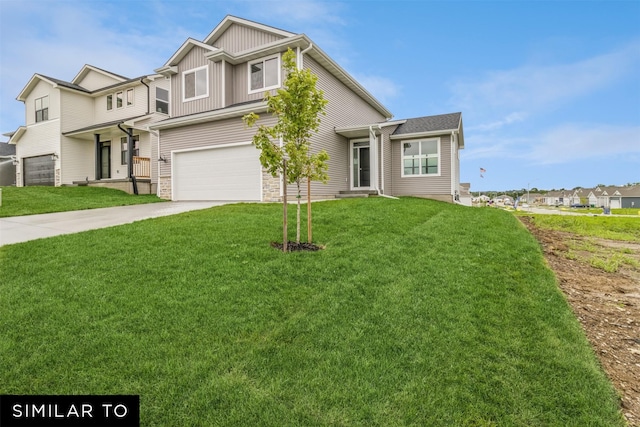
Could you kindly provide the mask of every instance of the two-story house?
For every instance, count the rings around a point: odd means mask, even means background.
[[[132,192],[132,178],[136,178],[145,193],[156,192],[151,186],[152,169],[157,163],[150,161],[153,136],[147,128],[148,124],[168,117],[169,83],[162,75],[151,75],[130,79],[86,64],[71,82],[64,81],[39,74],[34,75],[16,98],[25,104],[25,125],[10,134],[9,143],[16,146],[16,186],[43,185],[71,185],[80,183],[105,184]]]
[[[233,16],[226,16],[203,41],[187,39],[154,75],[131,80],[100,71],[80,73],[70,84],[64,85],[50,79],[47,87],[60,88],[60,93],[93,99],[93,115],[91,123],[68,123],[71,119],[61,120],[59,134],[63,140],[83,147],[84,169],[74,168],[67,172],[65,162],[58,165],[67,153],[63,148],[54,147],[34,153],[18,149],[19,160],[58,153],[54,170],[61,169],[61,178],[54,180],[55,185],[71,183],[85,178],[102,183],[127,176],[120,168],[124,164],[112,161],[128,147],[120,142],[129,128],[139,139],[139,156],[151,156],[150,184],[157,184],[157,195],[171,200],[216,200],[279,201],[283,193],[280,180],[264,172],[259,162],[259,151],[251,144],[255,129],[246,127],[241,117],[251,112],[261,114],[261,123],[269,125],[276,121],[266,110],[265,92],[278,90],[283,85],[282,54],[291,48],[296,54],[298,66],[308,68],[318,76],[318,85],[328,102],[319,131],[311,140],[312,150],[325,149],[329,154],[329,184],[312,183],[312,195],[316,198],[332,198],[347,193],[358,192],[397,196],[412,195],[452,202],[459,199],[459,150],[465,147],[461,113],[444,114],[392,121],[392,113],[308,37]],[[147,101],[152,107],[120,116],[107,116],[115,107],[125,112],[128,104],[127,85],[149,91]],[[36,86],[30,82],[19,97],[27,103],[27,133],[35,124],[30,116],[37,117]],[[88,76],[117,79],[107,84],[87,85]],[[153,105],[161,99],[164,110],[156,114]],[[20,148],[26,134],[10,140]],[[156,87],[168,92],[155,95]],[[27,180],[18,185],[30,185]],[[113,159],[107,165],[105,158]]]

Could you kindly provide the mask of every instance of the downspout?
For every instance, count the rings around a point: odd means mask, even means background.
[[[303,68],[304,64],[304,56],[302,56],[313,48],[313,43],[310,43],[308,47],[301,51],[299,55],[299,64],[298,68],[301,69]]]
[[[150,114],[150,87],[144,81],[144,77],[141,77],[140,79],[140,83],[147,87],[147,110],[146,115]]]
[[[451,136],[450,148],[451,154],[451,190],[453,202],[457,204],[462,204],[459,198],[459,172],[457,166],[456,150],[457,144],[457,138],[456,131],[452,131]],[[456,199],[456,195],[458,196]]]
[[[119,129],[127,135],[128,161],[128,176],[132,181],[134,194],[138,196],[138,191],[136,178],[133,172],[133,138],[132,131],[131,127],[126,130],[120,125],[123,123],[118,123],[117,126]]]
[[[373,133],[375,145],[374,161],[375,165],[375,173],[374,190],[376,191],[377,195],[383,197],[398,200],[398,198],[384,194],[380,189],[378,177],[378,170],[382,169],[380,168],[378,163],[377,146],[377,138],[375,138],[375,134],[373,131],[373,125],[370,125],[369,128],[370,135],[369,136],[371,142],[371,136]],[[383,140],[383,136],[382,131],[381,134],[381,145]],[[377,128],[381,131],[381,127],[378,123]],[[382,171],[382,176],[384,179],[384,175]]]
[[[157,159],[156,164],[157,162],[156,191],[156,196],[160,197],[160,170],[161,166],[160,162],[164,160],[161,160],[160,147],[160,131],[154,131],[150,129],[147,127],[148,132],[157,138]]]

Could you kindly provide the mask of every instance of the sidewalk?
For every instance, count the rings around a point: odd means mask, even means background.
[[[145,219],[171,215],[223,205],[230,202],[163,202],[157,203],[83,210],[35,215],[0,218],[0,246],[32,240],[66,234],[70,234],[95,229],[130,223]]]

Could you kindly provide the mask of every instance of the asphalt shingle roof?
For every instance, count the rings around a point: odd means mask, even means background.
[[[63,86],[69,88],[87,93],[91,92],[81,86],[68,82],[58,79],[47,76],[40,74],[40,76],[57,84],[60,86]]]
[[[408,119],[405,123],[400,125],[394,132],[393,135],[411,134],[416,133],[436,131],[445,130],[458,129],[461,117],[461,112],[430,116]]]

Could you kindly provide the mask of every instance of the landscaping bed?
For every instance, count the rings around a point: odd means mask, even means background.
[[[623,412],[630,425],[640,426],[640,242],[591,238],[574,233],[537,227],[532,217],[519,217],[542,245],[546,260],[557,276],[560,287],[569,301],[605,371],[620,394]]]

